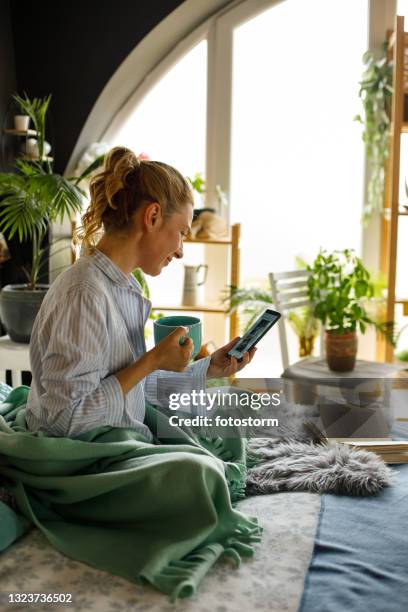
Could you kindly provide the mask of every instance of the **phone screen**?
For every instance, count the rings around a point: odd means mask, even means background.
[[[226,353],[230,356],[234,356],[238,360],[242,359],[244,353],[248,351],[257,344],[262,337],[267,333],[280,318],[281,314],[268,308],[255,322],[245,334],[231,350]]]

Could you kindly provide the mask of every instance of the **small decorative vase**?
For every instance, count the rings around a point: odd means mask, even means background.
[[[26,115],[18,115],[14,116],[14,129],[21,132],[25,132],[29,129],[30,117]]]
[[[326,356],[329,369],[335,372],[343,372],[352,371],[355,366],[357,350],[357,336],[355,331],[341,334],[337,334],[331,331],[325,331],[326,349]]]
[[[202,301],[202,296],[201,287],[205,284],[208,268],[207,264],[201,264],[197,266],[189,265],[184,265],[184,279],[182,303],[185,305],[199,305]],[[202,273],[202,277],[200,280],[200,271]]]
[[[29,157],[29,158],[36,159],[39,157],[39,150],[38,143],[37,139],[33,138],[28,138],[23,145],[23,153]],[[51,150],[51,145],[46,141],[44,141],[43,146],[43,155],[46,157]]]

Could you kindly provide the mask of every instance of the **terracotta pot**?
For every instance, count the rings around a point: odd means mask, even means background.
[[[357,351],[357,336],[355,331],[341,334],[337,334],[330,331],[325,331],[326,349],[326,356],[329,369],[336,372],[345,372],[354,370]]]

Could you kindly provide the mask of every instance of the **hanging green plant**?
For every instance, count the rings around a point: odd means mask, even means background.
[[[354,119],[363,125],[363,132],[362,137],[365,144],[366,155],[369,161],[369,176],[367,190],[367,198],[363,212],[363,219],[366,224],[375,210],[381,211],[383,208],[385,164],[389,154],[390,123],[389,104],[393,92],[392,83],[392,62],[388,61],[387,56],[388,41],[383,43],[379,56],[368,50],[363,56],[365,67],[360,85],[359,95],[363,105],[363,115],[357,115]]]

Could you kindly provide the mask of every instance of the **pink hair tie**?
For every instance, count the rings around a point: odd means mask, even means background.
[[[144,152],[142,152],[138,154],[137,157],[139,161],[151,161],[151,160],[148,154]]]

